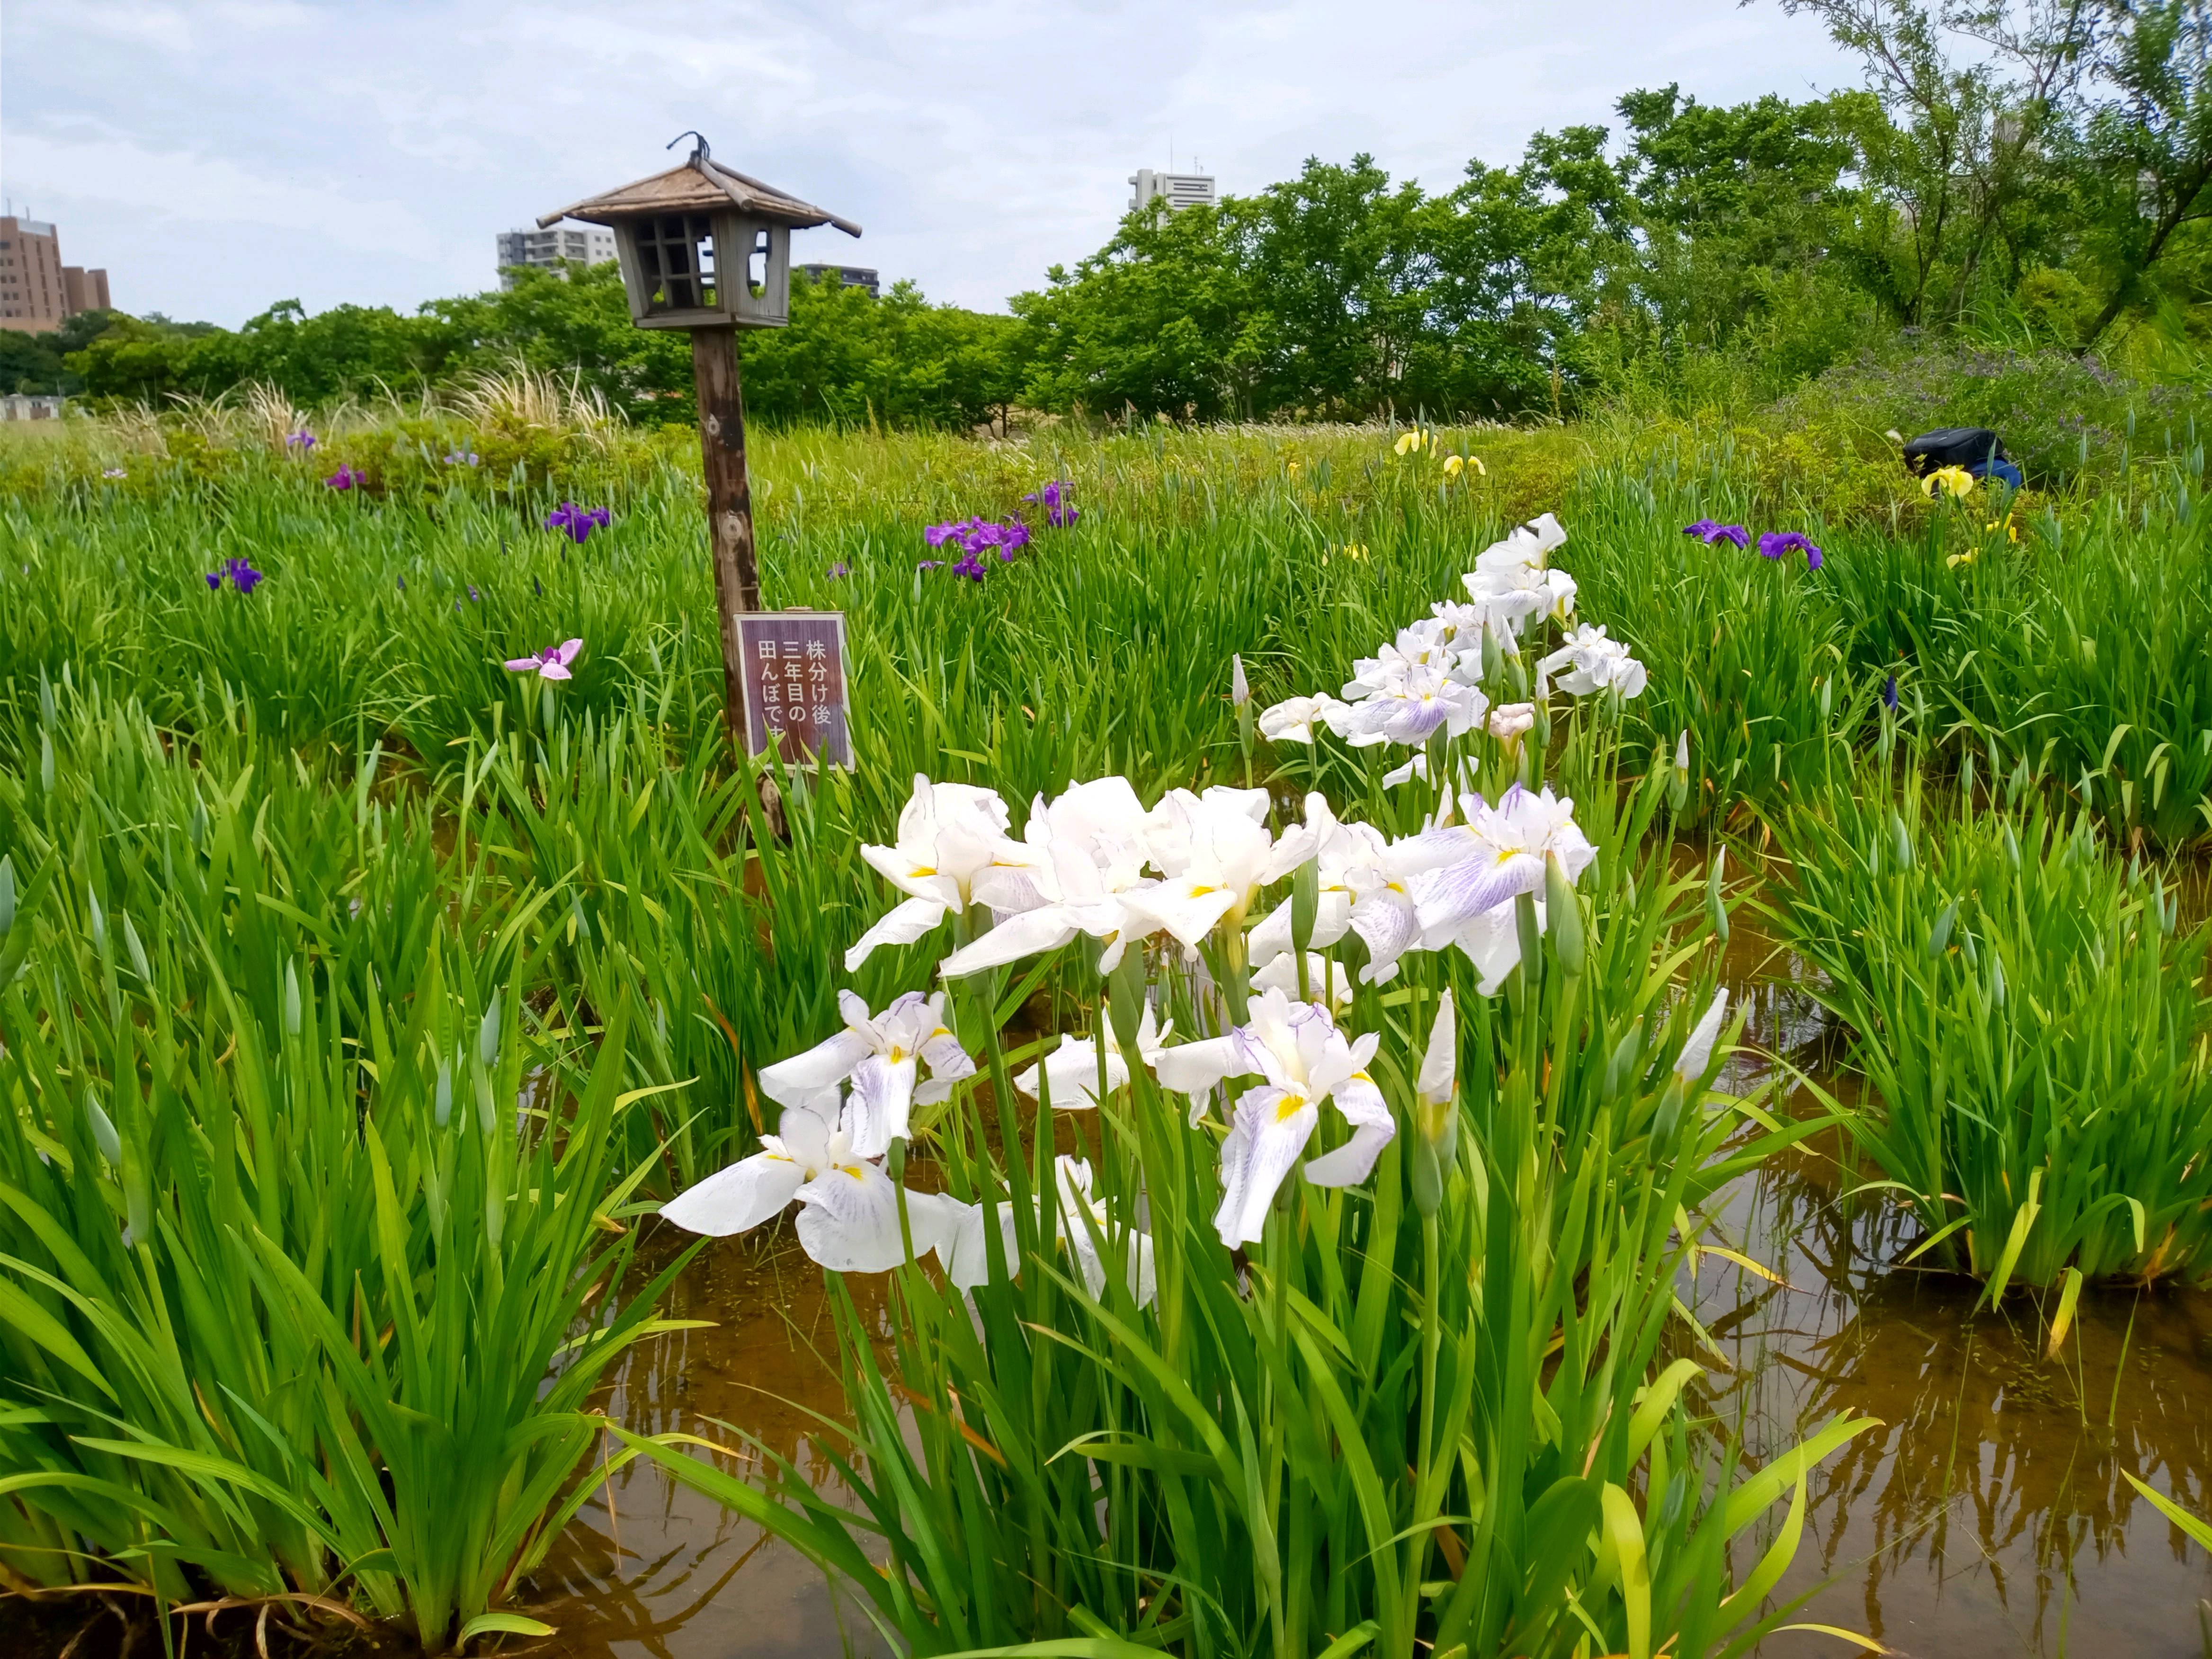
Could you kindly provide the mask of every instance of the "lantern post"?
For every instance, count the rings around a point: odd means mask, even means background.
[[[681,328],[690,333],[709,536],[725,672],[726,720],[740,755],[750,754],[739,617],[762,609],[746,457],[738,330],[785,325],[788,321],[791,231],[827,224],[859,237],[858,225],[714,161],[705,138],[690,131],[696,147],[684,164],[541,217],[541,228],[570,217],[612,229],[633,322],[642,328]]]

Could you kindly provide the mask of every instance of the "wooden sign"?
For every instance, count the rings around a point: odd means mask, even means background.
[[[842,612],[789,611],[733,614],[743,670],[741,678],[750,753],[773,751],[789,765],[816,765],[824,761],[849,769],[852,763],[847,708],[848,678]]]

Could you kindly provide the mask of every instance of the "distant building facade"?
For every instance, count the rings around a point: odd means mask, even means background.
[[[105,270],[64,266],[61,262],[57,227],[50,222],[9,216],[0,217],[0,327],[28,333],[51,332],[69,317],[82,311],[110,309],[107,274]]]
[[[871,297],[880,297],[878,271],[874,269],[822,263],[801,264],[798,269],[811,282],[817,284],[834,279],[845,287],[865,289]]]
[[[501,288],[507,290],[514,286],[514,267],[555,268],[565,261],[590,266],[611,261],[617,257],[613,231],[602,227],[562,224],[546,229],[523,229],[498,234],[496,240]]]
[[[1127,207],[1131,210],[1139,209],[1154,201],[1164,201],[1169,208],[1177,210],[1196,205],[1215,205],[1218,202],[1216,179],[1211,175],[1166,173],[1141,169],[1127,179],[1133,191]]]
[[[70,314],[88,311],[105,311],[112,309],[106,271],[103,269],[89,269],[64,265],[63,269],[64,295]]]
[[[0,420],[7,421],[53,419],[60,417],[64,400],[58,395],[27,394],[18,392],[0,396]]]

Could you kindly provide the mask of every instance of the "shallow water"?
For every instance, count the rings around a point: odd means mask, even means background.
[[[518,1599],[559,1630],[556,1638],[532,1650],[570,1659],[813,1659],[844,1652],[867,1656],[892,1654],[860,1610],[793,1552],[641,1460],[619,1470],[583,1510]],[[821,1275],[785,1232],[763,1239],[712,1240],[678,1279],[665,1309],[667,1317],[715,1320],[714,1328],[672,1334],[632,1349],[602,1396],[603,1409],[637,1433],[681,1431],[732,1444],[725,1423],[799,1463],[820,1491],[835,1492],[839,1484],[807,1442],[819,1425],[808,1412],[842,1415],[835,1329]],[[881,1314],[880,1288],[859,1277],[849,1283],[864,1312]]]
[[[1700,1407],[1741,1428],[1749,1459],[1764,1461],[1844,1409],[1882,1419],[1812,1475],[1802,1546],[1780,1593],[1810,1596],[1793,1618],[1858,1631],[1917,1659],[2209,1658],[2197,1602],[2212,1595],[2212,1559],[2182,1539],[2121,1477],[2130,1471],[2200,1512],[2212,1511],[2212,1295],[2182,1292],[2087,1294],[2058,1358],[2047,1358],[2036,1305],[2015,1295],[2003,1314],[1974,1313],[1974,1289],[1959,1279],[1892,1265],[1911,1248],[1899,1212],[1842,1199],[1853,1183],[1831,1145],[1810,1143],[1737,1186],[1715,1207],[1727,1242],[1780,1275],[1779,1286],[1711,1255],[1683,1277],[1682,1293],[1732,1368],[1712,1365]],[[787,1548],[640,1461],[616,1473],[514,1599],[560,1632],[529,1651],[558,1659],[793,1659],[892,1654],[858,1606]],[[631,1350],[599,1403],[640,1433],[678,1430],[728,1443],[726,1424],[795,1461],[834,1496],[838,1487],[806,1437],[843,1410],[832,1322],[820,1275],[781,1229],[762,1237],[710,1242],[675,1285],[668,1316],[715,1320],[714,1328],[672,1334]],[[1765,1076],[1773,1054],[1820,1076],[1835,1048],[1792,963],[1741,923],[1724,965],[1735,994],[1754,1010],[1728,1087],[1747,1088]],[[27,1635],[0,1610],[0,1650],[55,1653],[82,1619],[47,1619]],[[1771,1659],[1852,1652],[1831,1637],[1785,1632],[1761,1649]],[[863,1314],[881,1319],[882,1285],[852,1280]]]
[[[1976,1311],[1977,1289],[1961,1278],[1898,1266],[1916,1237],[1898,1210],[1844,1197],[1863,1177],[1842,1167],[1836,1145],[1814,1142],[1771,1164],[1716,1206],[1723,1232],[1784,1281],[1778,1285],[1715,1256],[1703,1257],[1683,1294],[1735,1369],[1712,1372],[1705,1402],[1721,1419],[1741,1425],[1748,1457],[1767,1458],[1844,1410],[1882,1420],[1819,1468],[1808,1483],[1806,1536],[1778,1595],[1809,1596],[1794,1619],[1862,1631],[1899,1654],[1956,1659],[2124,1655],[2133,1659],[2202,1659],[2212,1648],[2198,1602],[2212,1595],[2212,1557],[2186,1540],[2123,1479],[2130,1472],[2199,1514],[2212,1510],[2212,1294],[2173,1291],[2087,1292],[2059,1354],[2046,1354],[2047,1328],[2034,1301],[2015,1294],[2002,1312]],[[1743,1040],[1816,1074],[1833,1048],[1812,998],[1755,937],[1731,950],[1727,967],[1740,975],[1765,958],[1769,978],[1736,987],[1754,1006]],[[1773,1656],[1844,1651],[1832,1638],[1798,1632],[1772,1637],[1760,1651]],[[1761,1060],[1744,1058],[1733,1081],[1741,1089],[1765,1074]]]

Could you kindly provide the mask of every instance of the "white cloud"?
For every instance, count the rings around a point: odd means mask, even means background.
[[[71,261],[107,264],[119,304],[234,323],[279,296],[404,305],[489,284],[495,232],[665,163],[660,145],[687,126],[708,131],[719,157],[860,220],[871,233],[857,247],[826,231],[809,234],[801,257],[847,259],[915,279],[935,298],[991,307],[1103,243],[1120,217],[1131,171],[1200,157],[1231,191],[1291,176],[1309,153],[1337,161],[1365,150],[1394,175],[1448,189],[1472,156],[1510,161],[1533,129],[1607,119],[1621,91],[1674,81],[1711,102],[1845,81],[1850,70],[1810,22],[1728,0],[1583,0],[1568,29],[1556,9],[1500,0],[1411,0],[1355,10],[1334,0],[354,0],[341,8],[276,1],[10,0],[0,14],[9,80],[1,157],[8,191],[61,224]]]

